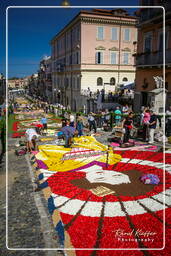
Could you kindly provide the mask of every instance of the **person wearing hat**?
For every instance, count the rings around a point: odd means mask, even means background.
[[[150,114],[149,127],[149,142],[147,142],[151,144],[154,143],[154,134],[157,124],[157,117],[153,110],[150,110]]]

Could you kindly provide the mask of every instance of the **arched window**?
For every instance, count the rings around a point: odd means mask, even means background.
[[[97,80],[97,85],[99,86],[103,85],[103,79],[100,77],[98,77]]]
[[[125,76],[122,81],[127,82],[128,80]]]
[[[116,83],[116,81],[114,77],[113,76],[110,80],[110,85],[115,85]]]

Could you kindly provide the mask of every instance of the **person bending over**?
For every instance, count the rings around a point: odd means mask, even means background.
[[[75,128],[71,126],[70,125],[70,121],[68,120],[66,120],[66,125],[60,130],[63,132],[65,140],[65,146],[66,148],[70,147],[72,143],[72,139],[75,133]]]
[[[33,150],[37,150],[36,141],[36,140],[39,136],[36,131],[35,129],[31,128],[30,128],[26,130],[25,134],[27,142],[26,143],[27,152],[31,152]]]

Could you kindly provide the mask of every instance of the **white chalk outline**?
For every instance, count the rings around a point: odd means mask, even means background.
[[[165,8],[162,6],[71,6],[67,7],[59,6],[8,6],[6,9],[6,106],[8,110],[8,10],[14,8],[30,8],[41,9],[48,8],[46,9],[55,8],[59,9],[62,8],[79,8],[77,9],[90,8],[138,8],[136,9],[145,8],[159,8],[163,9],[163,76],[164,86],[165,84]],[[8,154],[6,154],[6,246],[8,250],[13,250],[17,251],[21,250],[26,251],[34,250],[37,251],[41,250],[45,251],[52,250],[61,250],[61,248],[9,248],[8,245]],[[112,251],[119,250],[149,250],[147,251],[154,250],[163,250],[165,247],[165,210],[163,206],[163,247],[161,248],[62,248],[65,250],[93,250],[91,249],[100,250],[114,250]],[[7,130],[6,137],[6,153],[8,149],[8,111],[6,111],[6,126]],[[163,180],[164,180],[163,185],[163,189],[165,192],[165,171],[164,169]],[[163,108],[165,113],[165,93],[163,93],[163,100],[164,104]],[[165,142],[163,138],[163,145],[164,153],[165,151]],[[164,126],[163,128],[165,132],[165,114],[164,115]],[[164,154],[163,152],[164,166],[165,164],[165,153]],[[165,205],[165,196],[163,196],[164,201],[163,199]]]

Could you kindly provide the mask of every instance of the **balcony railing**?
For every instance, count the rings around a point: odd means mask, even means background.
[[[144,55],[138,55],[136,58],[136,64],[137,66],[142,65],[148,65],[152,66],[157,65],[162,65],[163,63],[163,53],[161,50],[160,52],[152,53],[142,54]],[[165,56],[166,56],[165,60],[166,64],[167,64],[171,63],[171,50],[166,50],[166,52]]]

